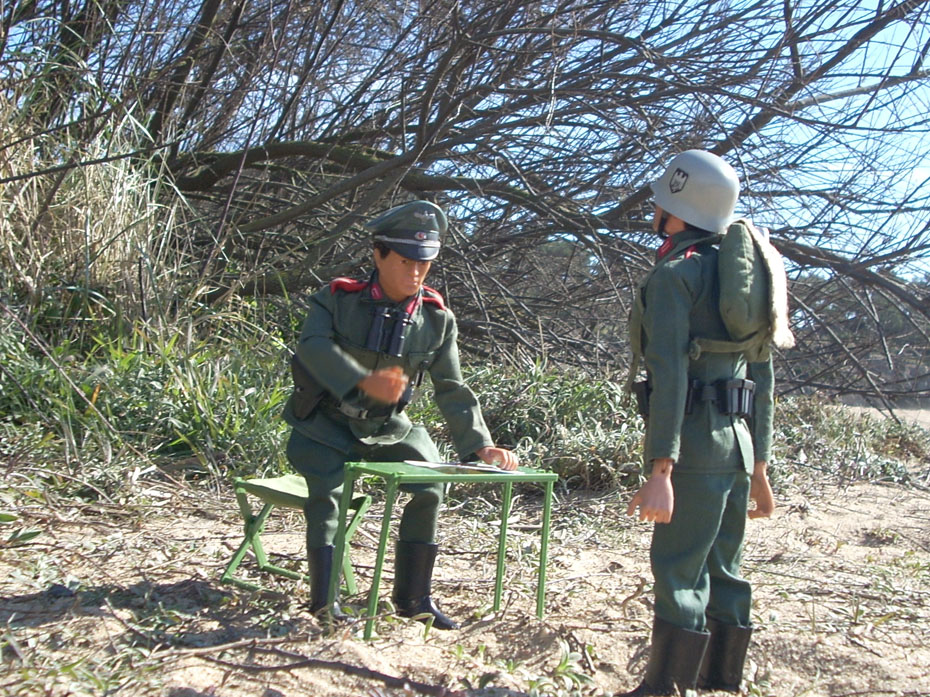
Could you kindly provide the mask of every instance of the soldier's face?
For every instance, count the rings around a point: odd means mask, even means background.
[[[671,236],[684,230],[686,226],[684,221],[677,217],[669,214],[665,221],[664,228],[660,229],[662,226],[662,217],[665,212],[660,206],[655,205],[654,215],[652,223],[652,227],[655,232]]]
[[[378,271],[378,278],[383,291],[393,302],[399,302],[419,292],[431,267],[431,261],[418,261],[406,258],[392,250],[383,258],[378,251],[374,252],[375,265]]]

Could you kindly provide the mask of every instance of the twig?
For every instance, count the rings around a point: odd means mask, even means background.
[[[371,680],[377,680],[390,687],[394,687],[406,690],[413,690],[419,693],[439,697],[465,697],[465,693],[442,686],[419,682],[408,678],[398,677],[379,672],[368,668],[337,661],[330,661],[302,656],[274,649],[267,649],[263,652],[291,657],[297,655],[299,659],[285,664],[270,666],[249,663],[245,664],[225,660],[210,656],[204,656],[204,659],[230,668],[251,672],[268,672],[287,671],[307,667],[337,671]]]
[[[284,636],[282,637],[252,638],[238,640],[224,644],[205,647],[180,649],[176,648],[171,649],[170,653],[175,654],[179,657],[188,656],[194,656],[215,653],[220,653],[241,648],[245,648],[254,649],[263,645],[273,645],[294,642],[295,638],[291,636]]]

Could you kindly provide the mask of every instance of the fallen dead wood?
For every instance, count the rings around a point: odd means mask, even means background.
[[[337,671],[366,679],[379,681],[388,686],[435,697],[465,697],[465,692],[450,689],[444,686],[429,684],[403,677],[393,676],[361,666],[356,666],[348,663],[314,658],[294,652],[255,645],[252,649],[254,653],[261,653],[291,659],[290,662],[273,665],[267,665],[255,663],[240,663],[202,654],[203,659],[223,666],[252,673],[262,673],[294,670],[301,668],[307,668]]]

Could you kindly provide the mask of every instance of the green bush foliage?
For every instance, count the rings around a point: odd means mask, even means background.
[[[90,461],[110,462],[117,471],[132,462],[144,465],[186,458],[196,462],[195,471],[224,475],[231,472],[251,474],[280,469],[284,425],[278,417],[290,389],[284,369],[283,341],[242,313],[210,313],[183,321],[166,332],[137,321],[125,334],[114,336],[105,324],[96,331],[84,331],[80,338],[60,339],[54,344],[41,338],[8,312],[0,321],[0,354],[3,360],[0,412],[7,436],[18,428],[31,427],[47,434],[42,443],[58,443],[58,459],[67,460],[69,470],[79,470]]]
[[[53,484],[88,496],[115,495],[129,470],[157,466],[177,469],[180,461],[186,474],[224,478],[232,474],[259,475],[286,470],[283,450],[288,429],[279,415],[291,388],[287,363],[296,312],[285,311],[283,320],[249,304],[222,312],[200,308],[166,330],[138,321],[114,331],[113,320],[86,321],[79,332],[42,333],[24,320],[25,312],[6,305],[0,319],[0,447],[3,453],[56,475]],[[520,368],[481,364],[466,369],[466,380],[478,394],[496,442],[516,450],[525,464],[558,472],[565,487],[594,489],[631,487],[639,481],[642,422],[614,380],[548,366],[541,362]],[[847,479],[880,478],[906,480],[905,459],[930,460],[925,431],[889,420],[862,418],[809,397],[779,401],[776,418],[774,477],[777,483],[811,468]],[[410,408],[412,419],[426,423],[451,459],[445,425],[426,388]]]
[[[800,472],[810,469],[849,481],[882,479],[903,482],[908,480],[907,462],[911,460],[930,461],[930,450],[925,429],[890,419],[875,418],[829,404],[816,396],[789,398],[778,403],[776,411],[775,450],[776,465],[771,472],[775,483],[796,476]]]
[[[475,366],[466,371],[468,383],[479,396],[485,418],[497,444],[515,449],[526,464],[559,473],[565,485],[574,488],[601,488],[626,482],[641,471],[639,449],[642,437],[642,420],[625,398],[620,383],[580,372],[559,370],[538,362],[521,369],[505,369],[492,365]],[[414,407],[413,415],[430,425],[442,440],[446,440],[441,419],[431,401],[421,399]]]

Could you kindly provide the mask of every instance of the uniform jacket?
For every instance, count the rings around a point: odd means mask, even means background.
[[[394,306],[390,300],[373,298],[372,285],[334,280],[310,298],[310,310],[303,325],[296,352],[301,362],[328,393],[311,416],[301,422],[294,414],[291,397],[284,409],[285,420],[308,437],[345,452],[357,439],[369,444],[398,442],[408,435],[412,425],[406,414],[393,409],[390,414],[360,419],[348,417],[335,408],[334,402],[339,401],[361,409],[384,407],[358,391],[355,385],[372,370],[399,365],[413,382],[421,371],[430,375],[436,403],[446,421],[456,450],[463,459],[471,457],[479,448],[494,445],[475,396],[463,381],[457,345],[457,325],[453,314],[436,291],[424,288],[424,300],[412,314],[401,358],[365,348],[374,305]]]
[[[741,353],[697,353],[691,341],[696,337],[725,340],[730,338],[719,314],[719,286],[717,276],[717,250],[713,243],[720,239],[692,227],[668,239],[655,266],[641,283],[631,319],[631,346],[642,355],[651,389],[643,458],[648,466],[654,458],[672,458],[677,471],[724,472],[743,469],[751,473],[754,460],[770,460],[774,386],[771,360],[748,364]],[[757,382],[753,417],[747,422],[743,417],[723,415],[712,401],[695,401],[691,414],[684,414],[688,382],[695,378],[703,384],[713,384],[716,380],[747,377]]]

